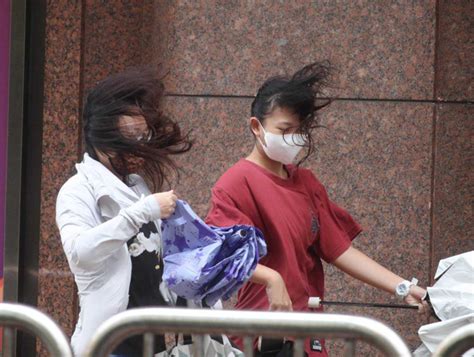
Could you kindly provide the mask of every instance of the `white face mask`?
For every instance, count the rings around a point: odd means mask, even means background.
[[[292,134],[280,135],[266,132],[262,125],[260,124],[261,127],[264,132],[264,138],[267,145],[265,146],[259,138],[258,139],[264,151],[269,158],[275,161],[280,162],[284,164],[289,164],[293,162],[298,154],[301,150],[302,146],[305,142],[304,136],[300,134]]]

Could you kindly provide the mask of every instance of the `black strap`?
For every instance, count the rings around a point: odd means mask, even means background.
[[[261,345],[261,351],[255,351],[254,355],[257,357],[293,357],[293,341],[285,341],[278,339],[273,339],[265,338],[267,339],[262,338]],[[306,357],[308,356],[305,351],[304,356]]]
[[[282,339],[266,338],[261,338],[260,343],[260,347],[259,352],[260,352],[262,356],[275,354],[279,352],[283,349],[284,344],[284,340]]]

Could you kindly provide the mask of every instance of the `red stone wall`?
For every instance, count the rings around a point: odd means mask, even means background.
[[[64,258],[54,220],[55,197],[61,185],[72,172],[80,153],[79,116],[83,93],[99,79],[130,66],[162,63],[168,68],[166,110],[180,121],[185,128],[192,129],[196,144],[193,151],[179,159],[184,171],[176,188],[202,216],[207,212],[210,189],[219,176],[236,161],[247,154],[253,144],[246,123],[252,98],[261,82],[270,75],[293,71],[314,60],[329,59],[338,70],[328,94],[336,99],[321,115],[326,128],[317,132],[318,152],[307,164],[326,185],[331,197],[350,211],[366,229],[354,245],[407,279],[415,275],[423,286],[430,283],[439,258],[473,249],[472,199],[474,194],[472,169],[474,156],[472,140],[474,90],[472,85],[474,52],[469,16],[474,10],[471,1],[372,2],[180,1],[81,1],[72,5],[68,2],[48,2],[46,40],[44,156],[41,246],[38,305],[52,315],[68,333],[72,332],[77,306],[73,283]],[[350,301],[396,302],[393,298],[354,280],[327,266],[327,299]],[[368,316],[382,320],[399,332],[413,348],[418,345],[417,328],[427,320],[406,311],[390,309],[332,309],[327,310]],[[339,355],[340,344],[331,344],[332,354]],[[368,347],[360,343],[360,354],[369,354]]]

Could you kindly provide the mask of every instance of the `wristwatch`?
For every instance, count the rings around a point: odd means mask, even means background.
[[[395,290],[395,294],[398,298],[403,299],[409,294],[410,287],[414,285],[417,285],[418,281],[416,278],[412,278],[412,280],[411,281],[405,280],[403,281],[397,285]]]

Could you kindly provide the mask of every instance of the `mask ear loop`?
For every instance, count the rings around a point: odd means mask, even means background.
[[[257,136],[257,139],[262,147],[268,147],[265,141],[265,144],[264,144],[261,138],[259,137],[261,136]],[[261,123],[258,119],[255,119],[258,123],[264,134],[264,139],[265,137],[266,131]]]

